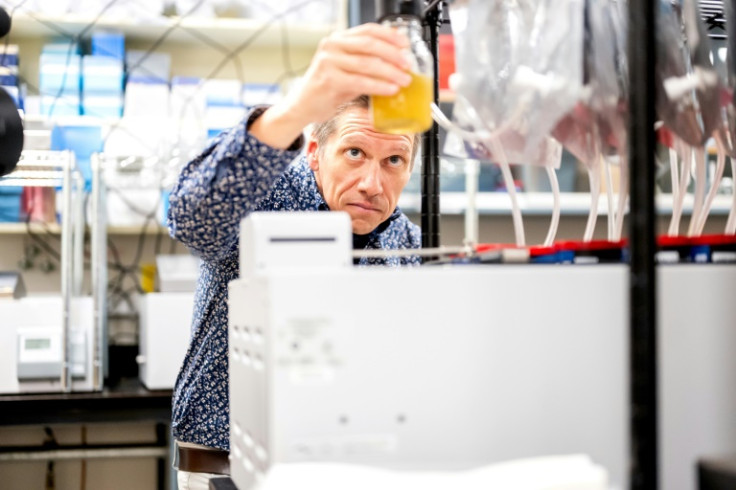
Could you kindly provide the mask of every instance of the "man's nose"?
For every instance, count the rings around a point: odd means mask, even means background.
[[[361,177],[358,186],[358,190],[370,196],[374,196],[380,194],[382,191],[381,176],[381,169],[380,162],[374,161],[367,162],[363,165]]]

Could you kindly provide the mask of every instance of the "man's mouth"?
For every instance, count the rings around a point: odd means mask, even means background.
[[[380,210],[376,208],[369,203],[361,202],[356,202],[348,204],[351,206],[357,207],[365,211],[381,212],[380,211]]]

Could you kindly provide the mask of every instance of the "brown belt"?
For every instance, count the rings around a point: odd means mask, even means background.
[[[200,473],[204,473],[230,475],[229,452],[217,449],[206,449],[187,447],[183,447],[176,444],[176,460],[175,467],[181,471]]]

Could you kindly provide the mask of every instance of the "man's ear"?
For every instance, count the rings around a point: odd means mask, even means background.
[[[319,168],[319,146],[316,138],[310,137],[307,143],[306,152],[307,159],[310,167],[313,171],[317,171]]]

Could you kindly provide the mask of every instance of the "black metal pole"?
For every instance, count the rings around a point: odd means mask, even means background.
[[[439,222],[440,208],[439,195],[440,191],[439,138],[439,127],[435,121],[432,126],[422,137],[421,207],[422,248],[429,248],[439,247]],[[439,71],[438,56],[439,34],[442,21],[442,0],[426,12],[423,21],[424,32],[423,36],[433,57],[434,71],[434,101],[437,105],[439,98]]]
[[[629,155],[631,192],[629,217],[630,261],[630,468],[630,488],[634,490],[658,490],[658,461],[656,332],[655,229],[654,182],[655,124],[655,89],[654,78],[655,56],[655,0],[629,0],[629,23],[628,50],[630,85]]]

